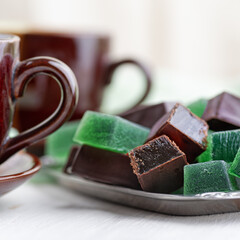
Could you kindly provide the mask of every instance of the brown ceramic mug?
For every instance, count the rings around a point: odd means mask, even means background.
[[[38,56],[49,56],[57,58],[63,61],[72,69],[76,76],[79,88],[79,100],[71,120],[80,119],[86,110],[91,110],[98,111],[101,103],[104,88],[111,82],[112,76],[116,68],[123,64],[134,64],[142,70],[145,76],[146,82],[145,92],[140,96],[135,105],[136,106],[144,100],[149,92],[151,81],[149,72],[144,65],[134,59],[127,59],[116,62],[112,62],[109,58],[110,39],[106,36],[82,34],[70,34],[29,32],[22,34],[21,39],[22,40],[21,53],[22,59]],[[42,80],[36,79],[29,84],[25,98],[19,101],[18,112],[18,121],[15,126],[21,130],[25,130],[41,121],[48,116],[56,107],[60,96],[60,92],[55,81],[51,81],[43,76],[38,76]]]
[[[0,163],[4,162],[6,159],[19,150],[47,136],[61,126],[71,115],[77,102],[78,92],[75,76],[68,66],[56,59],[48,57],[38,57],[19,62],[19,46],[20,38],[14,35],[0,34]],[[9,129],[11,128],[15,105],[17,99],[23,96],[26,87],[29,81],[37,74],[43,74],[49,76],[57,81],[62,91],[60,102],[57,109],[50,117],[33,128],[21,133],[17,136],[13,138],[9,138],[8,135]]]

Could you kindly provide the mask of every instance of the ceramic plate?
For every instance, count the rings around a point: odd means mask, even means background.
[[[0,196],[1,196],[13,190],[22,184],[37,172],[40,170],[41,166],[40,160],[35,156],[22,151],[10,157],[7,161],[0,165]]]
[[[214,214],[232,212],[236,212],[240,210],[240,192],[224,193],[206,193],[194,196],[187,196],[167,194],[162,194],[152,193],[121,187],[104,184],[88,180],[78,177],[66,175],[66,174],[52,170],[47,170],[47,173],[53,177],[61,185],[65,187],[90,196],[102,199],[120,204],[142,209],[166,214],[177,215],[184,215],[188,216]]]

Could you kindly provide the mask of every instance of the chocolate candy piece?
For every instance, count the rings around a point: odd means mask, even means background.
[[[202,116],[204,112],[208,102],[207,99],[200,99],[196,101],[195,101],[188,105],[187,106],[188,109],[193,113],[199,117],[201,117]]]
[[[130,158],[126,155],[121,154],[108,151],[92,147],[85,145],[81,146],[75,146],[73,147],[67,164],[65,168],[65,173],[76,175],[91,180],[109,184],[122,186],[131,188],[136,189],[141,189],[139,184],[137,178],[133,172],[130,163]]]
[[[170,193],[176,190],[182,186],[183,182],[183,168],[187,163],[185,154],[179,149],[175,143],[170,140],[167,136],[164,135],[134,149],[128,154],[131,159],[131,164],[133,168],[134,172],[137,176],[140,184],[143,190],[153,192],[166,193]]]
[[[174,102],[164,102],[159,104],[146,106],[139,106],[134,109],[133,109],[121,114],[120,116],[123,118],[141,125],[146,127],[151,128],[161,117],[172,109],[176,103]]]
[[[209,100],[206,108],[202,117],[204,120],[208,122],[210,129],[218,131],[230,130],[233,129],[240,128],[240,98],[225,92],[223,92],[223,93]]]
[[[82,118],[73,140],[77,143],[83,144],[107,150],[120,153],[126,153],[135,147],[143,144],[146,140],[149,133],[149,129],[139,125],[126,120],[120,117],[101,113],[91,111],[87,111]]]
[[[158,120],[152,128],[148,137],[148,141],[161,135],[166,135],[177,144],[180,149],[187,155],[188,162],[192,162],[195,158],[205,150],[207,146],[207,136],[208,126],[206,122],[198,117],[192,113],[186,108],[180,104],[176,104],[172,110],[168,113],[164,115],[161,119]]]
[[[213,161],[188,165],[184,167],[184,195],[189,195],[200,194],[206,192],[218,192],[220,191],[227,192],[235,190],[235,189],[228,174],[228,164],[223,161],[219,160],[217,161]]]
[[[81,121],[76,121],[72,122],[69,122],[65,124],[60,128],[48,137],[47,136],[46,145],[45,154],[51,156],[56,160],[58,164],[62,165],[65,164],[68,158],[72,145],[74,145],[73,138],[74,135],[80,122]]]

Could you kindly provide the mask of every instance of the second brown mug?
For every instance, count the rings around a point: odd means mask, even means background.
[[[86,110],[93,110],[98,111],[100,106],[105,86],[111,83],[112,76],[116,68],[123,64],[133,64],[140,68],[145,75],[146,87],[144,92],[133,107],[139,104],[145,99],[149,92],[151,84],[150,74],[146,67],[138,61],[132,59],[128,59],[112,62],[109,58],[110,38],[105,36],[86,34],[66,34],[30,32],[21,35],[22,44],[21,47],[21,53],[22,59],[38,56],[49,56],[57,58],[66,63],[72,69],[76,76],[79,88],[79,100],[75,111],[71,119],[80,119]],[[55,81],[50,80],[47,76],[37,76],[38,79],[32,81],[29,85],[24,99],[19,102],[17,109],[17,123],[15,124],[21,131],[35,125],[40,122],[52,113],[57,106],[61,93]]]

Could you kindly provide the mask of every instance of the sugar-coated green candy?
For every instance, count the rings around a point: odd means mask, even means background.
[[[237,181],[237,177],[232,175],[232,174],[229,173],[230,172],[230,168],[232,164],[233,163],[227,163],[227,168],[231,183],[232,183],[232,185],[235,190],[239,190],[240,189]]]
[[[229,174],[231,174],[233,176],[240,178],[240,148],[239,148],[236,155],[235,156],[234,161],[233,161],[229,170]]]
[[[200,99],[191,103],[192,104],[187,105],[187,108],[189,108],[191,112],[198,116],[199,117],[201,117],[202,116],[205,109],[207,105],[208,100],[206,99],[202,99],[204,98]]]
[[[232,131],[227,131],[215,132],[211,135],[212,139],[212,150],[211,157],[212,155],[212,160],[219,160],[219,159],[223,160],[227,162],[233,162],[234,159],[240,146],[240,130],[230,130]]]
[[[235,188],[232,183],[228,173],[228,165],[225,161],[219,160],[217,161],[213,161],[188,165],[184,166],[184,195],[192,195],[199,194],[207,192],[227,192],[235,190]]]
[[[149,129],[139,125],[131,122],[120,117],[101,113],[91,111],[87,111],[84,115],[74,136],[74,140],[76,143],[83,144],[98,148],[120,153],[126,153],[134,148],[143,144],[146,140],[150,130]]]
[[[208,143],[207,149],[202,154],[197,157],[197,161],[200,162],[205,162],[213,160],[217,160],[220,159],[230,163],[231,162],[233,161],[236,154],[240,145],[240,132],[239,130],[235,130],[218,132],[212,132],[210,129],[208,133],[209,134],[207,139]]]
[[[80,122],[81,121],[75,121],[73,122],[68,122],[66,123],[60,128],[48,137],[46,141],[46,147],[45,154],[51,156],[56,160],[58,165],[59,164],[61,165],[65,164],[67,159],[70,152],[71,147],[75,144],[72,139],[75,133]]]

